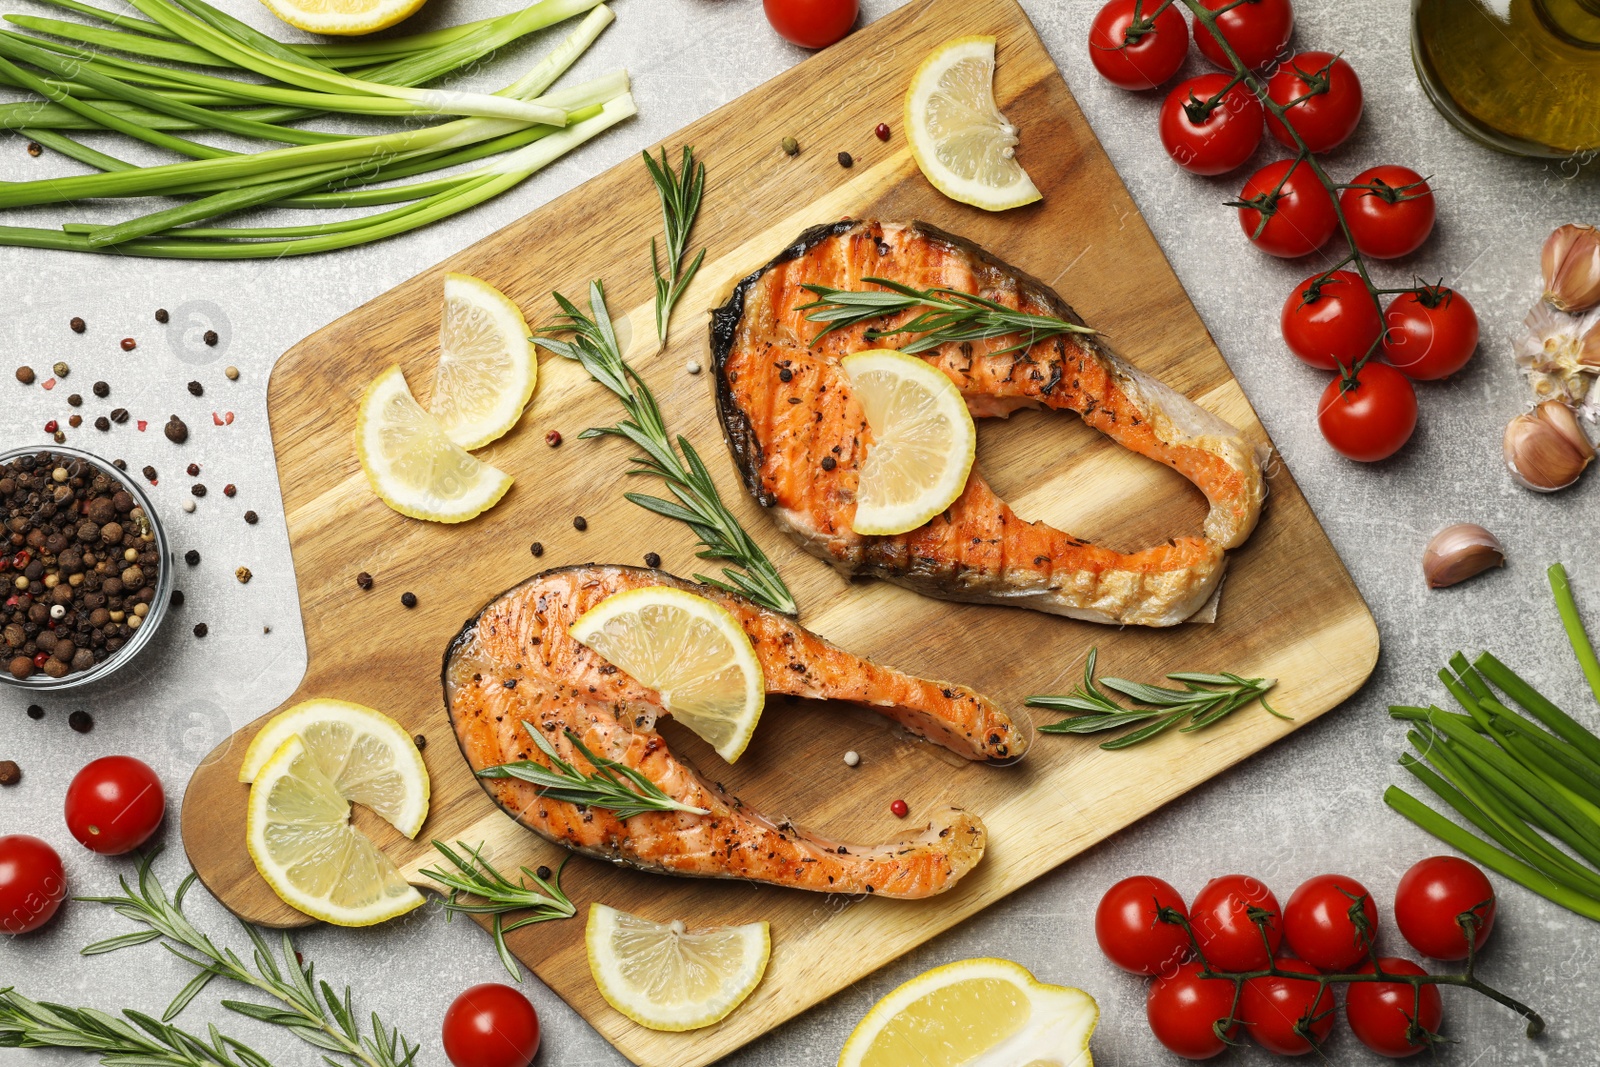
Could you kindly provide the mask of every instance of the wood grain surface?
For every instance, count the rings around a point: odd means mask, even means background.
[[[980,867],[946,896],[919,902],[845,898],[647,875],[579,858],[568,867],[565,888],[582,909],[592,901],[695,926],[769,919],[775,944],[769,973],[750,1001],[713,1029],[678,1035],[645,1031],[606,1006],[587,971],[582,918],[530,927],[511,936],[512,951],[636,1064],[693,1067],[719,1058],[1335,706],[1363,683],[1378,655],[1374,621],[1286,468],[1273,461],[1267,512],[1253,539],[1234,554],[1217,623],[1161,631],[1107,628],[1016,609],[946,603],[880,583],[852,584],[792,545],[740,488],[715,419],[709,374],[688,374],[690,360],[709,365],[706,316],[739,277],[758,267],[808,225],[849,215],[926,220],[970,239],[1053,286],[1126,357],[1266,443],[1265,433],[1024,14],[1013,0],[926,0],[910,4],[679,132],[666,145],[693,144],[709,171],[705,203],[692,243],[709,248],[705,266],[682,300],[667,349],[655,354],[648,255],[660,212],[642,163],[633,158],[305,339],[276,364],[268,400],[308,644],[308,673],[290,702],[321,695],[380,707],[426,738],[434,807],[417,841],[406,841],[363,811],[356,818],[411,875],[432,862],[429,839],[483,841],[504,865],[556,863],[559,851],[500,814],[469,774],[446,719],[438,673],[448,640],[491,597],[541,568],[591,561],[638,564],[652,550],[677,574],[699,570],[690,533],[623,500],[626,442],[577,440],[581,429],[617,419],[615,400],[573,365],[546,356],[534,404],[514,432],[478,454],[517,480],[491,513],[458,528],[409,520],[387,509],[369,490],[351,445],[356,402],[375,373],[398,362],[422,401],[433,374],[443,272],[467,271],[504,290],[535,323],[553,315],[552,289],[580,297],[591,278],[604,278],[614,314],[631,322],[630,357],[655,391],[671,425],[706,455],[724,496],[791,583],[805,625],[863,657],[975,687],[1020,713],[1027,693],[1070,691],[1091,644],[1108,672],[1149,681],[1171,670],[1228,670],[1280,679],[1274,703],[1293,723],[1250,709],[1207,731],[1108,754],[1088,740],[1047,736],[1014,768],[977,766],[891,731],[879,716],[842,705],[776,702],[739,765],[728,769],[698,741],[668,722],[667,740],[759,810],[849,841],[899,838],[933,807],[955,803],[982,815],[992,845]],[[1199,528],[1205,502],[1178,474],[1118,448],[1067,414],[1031,412],[980,423],[978,466],[1023,515],[1126,550]],[[902,95],[916,64],[945,39],[980,32],[998,37],[997,100],[1024,138],[1017,154],[1045,195],[1040,204],[996,215],[947,201],[920,177],[902,136]],[[241,917],[273,927],[304,923],[260,881],[243,846],[246,790],[235,775],[256,722],[214,752],[192,778],[183,808],[184,845],[205,886]],[[912,818],[896,821],[887,807],[901,796]],[[880,120],[895,130],[887,145],[871,134]],[[803,145],[796,159],[779,149],[789,134]],[[376,580],[366,593],[353,580],[364,569]],[[863,755],[856,770],[841,761],[848,748]],[[543,441],[551,428],[565,435],[558,450]]]

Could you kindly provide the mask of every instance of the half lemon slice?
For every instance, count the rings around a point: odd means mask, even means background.
[[[595,902],[591,905],[586,930],[586,945],[591,971],[601,993],[610,1005],[635,1022],[656,1031],[684,1031],[704,1027],[723,1019],[748,997],[763,977],[770,955],[769,926],[767,922],[691,931],[681,922],[658,924]]]
[[[963,396],[946,375],[923,360],[893,350],[877,349],[852,354],[839,361],[873,435],[861,465],[852,530],[867,535],[893,535],[916,529],[947,508],[963,493],[975,456],[976,430]]]
[[[1040,200],[1041,194],[1014,156],[1018,130],[999,111],[993,96],[995,37],[970,35],[947,42],[927,57],[914,74],[905,101],[905,124],[912,153],[924,176],[947,197],[991,211],[999,211]]]
[[[452,442],[469,451],[487,445],[507,433],[517,423],[534,392],[537,380],[537,361],[526,320],[517,305],[495,288],[470,275],[451,273],[446,275],[440,335],[440,353],[428,409]]]
[[[571,624],[570,635],[645,686],[658,691],[663,705],[676,719],[708,743],[730,764],[739,759],[754,732],[765,702],[764,675],[746,631],[728,611],[708,599],[671,587],[649,587],[621,592],[600,602]]]
[[[363,35],[394,25],[417,11],[425,0],[262,0],[263,4],[282,21],[297,28],[316,33],[335,35]]]

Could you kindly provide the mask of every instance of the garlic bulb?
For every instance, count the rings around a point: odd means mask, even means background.
[[[1543,247],[1541,263],[1545,289],[1543,298],[1558,310],[1570,313],[1579,313],[1600,305],[1600,233],[1594,226],[1567,224],[1556,229],[1547,239]]]
[[[1503,566],[1505,559],[1503,547],[1489,530],[1474,524],[1455,524],[1440,530],[1426,546],[1422,563],[1425,578],[1430,588],[1440,588],[1456,584],[1493,567]]]
[[[1595,451],[1570,407],[1558,400],[1546,400],[1530,412],[1514,417],[1507,426],[1503,441],[1503,452],[1508,468],[1516,479],[1527,488],[1540,492],[1553,492],[1573,484],[1595,457]]]

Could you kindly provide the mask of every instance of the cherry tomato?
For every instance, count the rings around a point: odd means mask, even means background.
[[[1340,206],[1358,250],[1364,255],[1378,259],[1398,258],[1416,250],[1426,239],[1435,224],[1436,208],[1431,186],[1416,172],[1403,166],[1381,165],[1362,172],[1340,194]]]
[[[1382,333],[1382,325],[1377,306],[1358,273],[1340,270],[1328,275],[1318,274],[1306,279],[1291,292],[1283,307],[1280,322],[1284,340],[1292,352],[1310,366],[1325,370],[1347,369],[1371,351]]]
[[[1214,1031],[1215,1024],[1228,1018],[1233,1008],[1235,989],[1233,982],[1224,979],[1200,978],[1201,966],[1198,961],[1188,961],[1170,973],[1157,977],[1151,985],[1147,998],[1147,1017],[1153,1034],[1168,1050],[1185,1059],[1197,1060],[1208,1059],[1220,1054],[1228,1045]],[[1235,1026],[1228,1029],[1229,1038],[1238,1032]]]
[[[1190,953],[1190,942],[1182,927],[1160,921],[1159,908],[1170,908],[1187,917],[1188,913],[1181,896],[1168,882],[1143,874],[1119,881],[1108,890],[1097,907],[1095,925],[1097,940],[1104,954],[1116,965],[1135,974],[1152,975],[1168,973]]]
[[[1176,73],[1187,54],[1189,41],[1188,27],[1176,4],[1163,8],[1160,0],[1111,0],[1099,12],[1091,25],[1088,44],[1091,61],[1105,79],[1118,87],[1129,90],[1146,90],[1161,84]]]
[[[1358,371],[1356,385],[1346,390],[1342,378],[1335,378],[1327,387],[1319,403],[1318,420],[1323,436],[1336,451],[1348,458],[1362,462],[1375,462],[1392,456],[1407,442],[1415,429],[1417,414],[1416,392],[1405,375],[1383,363],[1368,363]]]
[[[15,935],[29,932],[42,926],[52,918],[66,894],[66,880],[61,860],[52,847],[41,839],[28,835],[17,834],[0,837],[0,931]]]
[[[1423,860],[1412,866],[1401,879],[1396,893],[1395,918],[1402,934],[1411,945],[1426,956],[1447,961],[1464,959],[1469,953],[1466,935],[1456,917],[1471,911],[1479,921],[1473,949],[1481,949],[1494,926],[1497,905],[1494,891],[1483,871],[1470,862],[1453,856],[1440,856]]]
[[[1383,348],[1386,359],[1410,377],[1419,380],[1434,380],[1444,378],[1462,369],[1474,354],[1479,338],[1479,323],[1473,308],[1462,295],[1442,286],[1425,286],[1418,290],[1400,294],[1386,309]]]
[[[1159,136],[1170,157],[1186,170],[1200,175],[1216,175],[1235,169],[1249,159],[1261,141],[1263,112],[1259,99],[1241,84],[1229,87],[1229,78],[1222,74],[1208,74],[1186,80],[1171,91],[1162,104],[1158,122]],[[1213,105],[1211,99],[1221,93],[1220,99]]]
[[[1287,258],[1303,256],[1317,250],[1331,237],[1338,225],[1333,199],[1308,165],[1288,158],[1264,166],[1250,177],[1239,196],[1239,211],[1241,225],[1246,235],[1257,248],[1272,255]],[[1270,208],[1263,226],[1261,205]]]
[[[794,44],[809,49],[821,49],[843,38],[855,23],[859,10],[858,0],[764,0],[765,14],[770,24],[779,35]]]
[[[453,1001],[443,1018],[442,1037],[445,1052],[453,1067],[529,1067],[540,1047],[540,1024],[534,1008],[522,993],[505,984],[485,983],[468,988]]]
[[[1192,927],[1201,952],[1214,970],[1238,972],[1265,968],[1277,952],[1282,939],[1281,910],[1275,897],[1266,886],[1254,878],[1243,875],[1227,875],[1213,879],[1195,896],[1190,913]],[[1252,910],[1266,913],[1266,945],[1251,915]]]
[[[1311,980],[1278,976],[1266,976],[1246,980],[1240,999],[1239,1015],[1247,1033],[1266,1049],[1277,1054],[1293,1056],[1306,1054],[1326,1038],[1334,1023],[1334,1000],[1331,990]],[[1293,958],[1281,958],[1276,961],[1277,969],[1315,976],[1319,973],[1311,964]],[[1310,1040],[1297,1029],[1302,1023],[1312,1036]]]
[[[1413,1030],[1413,1024],[1430,1034],[1437,1032],[1442,1021],[1442,1001],[1437,985],[1421,985],[1415,994],[1410,984],[1394,982],[1354,982],[1347,986],[1345,1009],[1348,1021],[1357,1038],[1372,1051],[1389,1058],[1401,1058],[1415,1054],[1427,1046],[1421,1033]],[[1410,976],[1426,975],[1425,969],[1408,960],[1396,958],[1383,958],[1379,961],[1383,973]],[[1369,962],[1356,973],[1371,973],[1374,967]]]
[[[1287,108],[1288,122],[1301,137],[1310,151],[1320,153],[1328,151],[1345,141],[1357,127],[1363,107],[1361,82],[1348,62],[1327,52],[1311,51],[1298,54],[1277,69],[1268,81],[1268,96],[1274,102]],[[1287,148],[1296,149],[1298,145],[1282,121],[1269,112],[1265,120],[1274,137]]]
[[[1365,915],[1367,937],[1375,940],[1378,928],[1378,912],[1371,896],[1358,881],[1343,875],[1326,874],[1313,877],[1298,887],[1289,899],[1284,912],[1284,932],[1289,947],[1305,962],[1324,971],[1345,973],[1368,958],[1367,943],[1352,916],[1358,911]]]
[[[154,834],[164,816],[165,798],[159,779],[150,767],[137,759],[125,756],[109,756],[90,762],[74,777],[66,793],[65,813],[68,829],[77,841],[92,851],[107,855],[120,855],[140,846]]]
[[[1232,0],[1201,0],[1203,6],[1213,11],[1231,6],[1230,10],[1217,17],[1217,27],[1243,63],[1251,69],[1259,69],[1283,54],[1294,26],[1294,15],[1290,0],[1244,0],[1243,4]],[[1212,34],[1198,22],[1195,28],[1196,44],[1203,55],[1219,67],[1232,72],[1232,64]]]

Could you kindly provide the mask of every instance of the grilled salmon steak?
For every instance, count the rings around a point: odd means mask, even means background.
[[[916,898],[943,892],[978,862],[985,848],[985,829],[977,815],[948,808],[918,837],[883,845],[848,844],[808,833],[750,810],[672,753],[653,725],[664,712],[657,695],[568,635],[577,617],[612,594],[639,587],[668,586],[704,596],[723,606],[741,623],[755,648],[770,693],[852,701],[882,713],[912,731],[971,760],[1008,761],[1022,755],[1031,739],[1031,723],[1013,720],[987,698],[957,685],[922,680],[853,656],[799,626],[795,621],[739,597],[653,570],[592,564],[543,572],[493,600],[461,632],[448,649],[443,672],[445,699],[461,749],[473,771],[524,759],[548,763],[525,729],[538,730],[560,756],[587,774],[593,768],[567,736],[569,730],[592,752],[638,771],[669,796],[706,814],[654,810],[619,820],[611,811],[550,799],[534,784],[515,779],[478,779],[506,813],[552,842],[592,856],[649,871],[688,876],[734,878],[817,891]]]
[[[880,277],[920,289],[942,287],[975,294],[1015,309],[1082,323],[1052,289],[965,241],[924,224],[858,220],[813,227],[765,267],[742,280],[713,316],[711,338],[719,418],[746,487],[799,544],[846,574],[879,577],[937,598],[1019,606],[1108,624],[1175,625],[1207,606],[1223,576],[1226,550],[1245,542],[1259,518],[1266,488],[1258,455],[1235,427],[1117,357],[1097,336],[1067,333],[1006,353],[1023,338],[1013,333],[977,342],[948,343],[919,355],[956,383],[974,416],[1006,416],[1023,406],[1070,410],[1117,443],[1177,470],[1203,492],[1210,505],[1201,533],[1130,553],[1113,551],[1037,522],[1022,521],[973,468],[962,495],[941,515],[905,535],[861,535],[852,530],[859,471],[872,435],[838,360],[854,351],[909,343],[916,336],[890,332],[914,314],[908,311],[833,331],[814,343],[823,327],[799,307],[816,299],[806,283],[848,290],[877,289],[863,278]],[[870,327],[887,336],[871,341],[863,335]]]

